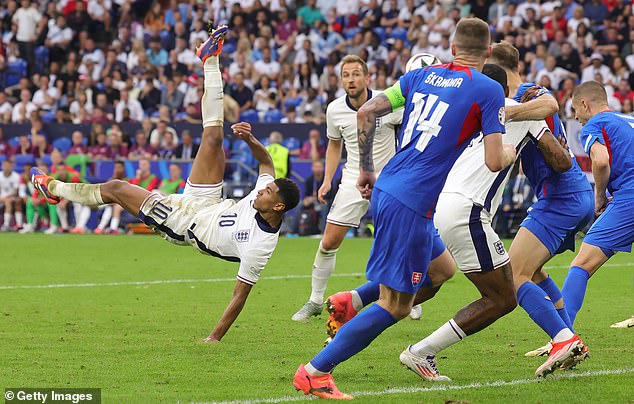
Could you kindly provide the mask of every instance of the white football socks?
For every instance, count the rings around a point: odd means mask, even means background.
[[[224,96],[222,78],[219,65],[219,60],[218,56],[211,56],[206,59],[203,67],[204,71],[204,92],[201,100],[202,108],[203,127],[214,126],[222,126],[224,121],[224,107],[223,100]]]
[[[310,301],[316,304],[323,304],[325,292],[328,281],[334,270],[336,262],[336,254],[339,249],[329,250],[325,250],[320,242],[319,247],[314,260],[312,275],[312,289],[310,299]]]
[[[112,207],[113,206],[109,205],[104,208],[104,209],[100,222],[97,229],[104,230],[110,221],[112,217]]]
[[[410,351],[414,354],[420,356],[425,356],[434,355],[446,348],[460,341],[466,337],[466,335],[462,329],[451,319],[423,340],[411,346]]]
[[[23,218],[23,213],[18,211],[19,212],[15,212],[15,216],[16,226],[18,227],[22,227],[24,219]]]
[[[52,194],[69,200],[75,202],[90,206],[98,206],[104,204],[100,190],[101,184],[68,183],[64,183],[57,180],[52,180],[48,183],[48,187]]]
[[[309,363],[305,365],[305,369],[308,374],[312,376],[319,376],[327,374],[327,373],[319,371],[310,363]]]
[[[361,298],[356,290],[352,290],[351,292],[352,298],[352,305],[356,312],[359,312],[364,306],[363,307],[363,302]]]
[[[574,335],[570,329],[566,328],[558,332],[553,339],[553,343],[562,342],[571,339]]]

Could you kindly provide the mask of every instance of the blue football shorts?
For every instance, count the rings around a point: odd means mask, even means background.
[[[541,198],[529,208],[527,216],[521,224],[539,239],[549,251],[553,255],[559,254],[567,250],[575,251],[575,234],[587,226],[594,217],[594,196],[592,190],[563,195],[558,195]]]
[[[597,218],[583,240],[585,243],[599,247],[609,257],[618,251],[625,252],[631,252],[634,239],[634,199],[631,195],[625,198],[620,198],[616,195],[613,200],[607,204],[605,211]]]

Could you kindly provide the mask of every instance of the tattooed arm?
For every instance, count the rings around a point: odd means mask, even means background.
[[[540,138],[538,141],[537,146],[544,158],[547,164],[554,170],[559,173],[567,172],[572,166],[572,161],[570,153],[568,150],[563,137],[561,139],[557,139],[550,131],[546,131]]]
[[[358,188],[365,199],[370,199],[373,186],[376,179],[374,172],[373,149],[374,138],[377,127],[377,118],[387,115],[393,110],[393,101],[385,94],[381,94],[369,100],[361,107],[357,113],[357,127],[358,143],[360,159],[360,175],[357,184]]]

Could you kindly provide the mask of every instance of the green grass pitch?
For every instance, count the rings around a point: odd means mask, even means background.
[[[201,344],[221,314],[232,293],[237,265],[204,256],[189,248],[172,246],[155,236],[56,236],[1,234],[0,239],[0,387],[100,387],[104,403],[143,402],[207,402],[233,400],[303,400],[303,395],[293,389],[290,382],[298,364],[307,362],[323,346],[325,314],[306,324],[291,322],[290,317],[307,299],[310,286],[309,275],[318,239],[282,239],[258,285],[254,289],[243,312],[221,344]],[[450,318],[461,307],[478,296],[475,288],[459,273],[423,309],[422,321],[405,320],[383,333],[369,348],[338,367],[334,376],[340,390],[357,394],[359,402],[457,402],[574,403],[634,403],[634,329],[611,329],[608,325],[634,315],[634,260],[630,254],[618,254],[590,280],[586,300],[575,327],[589,347],[592,356],[576,369],[537,383],[532,374],[544,358],[524,358],[523,353],[544,344],[548,339],[520,307],[487,329],[444,351],[439,361],[439,369],[454,380],[444,385],[425,383],[401,366],[397,357],[407,344],[416,342]],[[327,293],[353,288],[365,280],[362,276],[372,240],[346,239],[338,255],[336,276],[331,279]],[[560,287],[573,254],[569,252],[550,261],[549,271]],[[63,285],[67,287],[15,288],[26,285]],[[163,280],[185,280],[169,283],[150,282]]]

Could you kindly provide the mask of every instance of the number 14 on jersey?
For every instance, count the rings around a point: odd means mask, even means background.
[[[408,118],[408,122],[404,131],[401,149],[409,144],[413,136],[414,130],[422,132],[415,146],[416,149],[422,152],[427,146],[432,137],[437,137],[442,128],[440,122],[444,116],[449,106],[450,105],[442,101],[437,102],[439,97],[433,94],[428,94],[414,93],[412,99],[414,107]]]

